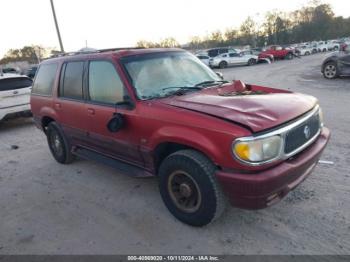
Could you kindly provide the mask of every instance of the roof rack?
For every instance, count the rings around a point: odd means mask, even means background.
[[[116,48],[100,49],[82,50],[83,51],[70,52],[58,53],[51,56],[50,58],[61,57],[67,56],[71,56],[83,54],[90,54],[107,52],[114,51],[126,50],[141,49],[145,49],[142,47],[119,47],[121,48]]]

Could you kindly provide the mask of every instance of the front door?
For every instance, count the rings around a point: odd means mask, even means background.
[[[135,110],[128,109],[124,107],[118,107],[117,104],[124,101],[124,97],[127,95],[125,87],[118,74],[115,65],[110,61],[93,60],[89,62],[88,69],[87,92],[88,94],[86,108],[86,113],[88,117],[89,126],[88,135],[89,141],[92,147],[97,151],[109,156],[134,164],[142,166],[143,161],[139,151],[138,142],[133,139],[135,131],[132,124],[135,118]],[[123,115],[125,124],[118,132],[111,132],[107,126],[109,122],[117,112]]]
[[[338,62],[339,67],[340,71],[340,74],[343,75],[350,75],[350,53],[348,53],[348,54],[340,58]]]

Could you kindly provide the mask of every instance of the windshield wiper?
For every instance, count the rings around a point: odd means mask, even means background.
[[[207,80],[209,81],[204,81],[197,84],[194,86],[197,87],[204,86],[214,84],[222,84],[229,83],[229,81],[223,80]]]
[[[176,88],[180,90],[199,90],[203,89],[198,86],[173,86],[171,87],[167,87],[162,89],[163,91],[165,90],[172,89],[176,89]]]
[[[176,95],[185,93],[184,92],[184,91],[195,90],[200,90],[204,89],[202,87],[192,86],[174,86],[172,87],[167,87],[162,89],[162,91],[168,90],[171,89],[178,89],[170,94],[172,95]]]

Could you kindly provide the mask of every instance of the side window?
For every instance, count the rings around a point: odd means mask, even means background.
[[[124,95],[124,86],[113,64],[109,62],[105,61],[91,61],[89,65],[89,96],[91,101],[114,104],[118,102],[122,102]]]
[[[55,78],[58,65],[56,64],[44,64],[40,66],[34,83],[33,86],[32,92],[35,94],[44,95],[52,95],[52,91]]]
[[[0,91],[6,91],[19,89],[26,88],[32,86],[32,81],[30,78],[24,77],[12,77],[10,78],[6,78],[0,79]]]
[[[84,62],[68,62],[62,67],[61,74],[60,86],[59,91],[59,95],[62,97],[70,98],[75,99],[83,99],[83,70]]]

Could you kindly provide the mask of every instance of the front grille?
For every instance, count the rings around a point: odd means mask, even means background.
[[[313,115],[313,116],[309,118],[304,122],[294,128],[287,133],[285,139],[285,146],[284,148],[285,154],[289,154],[301,147],[310,140],[317,134],[320,129],[320,121],[319,114],[317,113]]]

